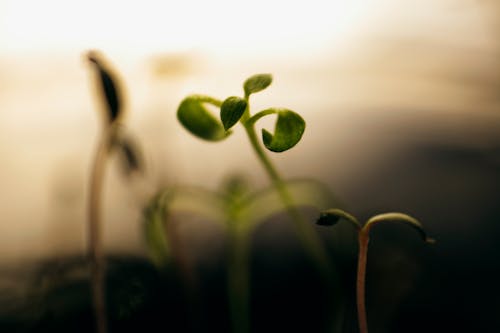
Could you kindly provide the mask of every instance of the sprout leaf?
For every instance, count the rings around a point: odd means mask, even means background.
[[[248,96],[253,93],[255,93],[261,91],[265,89],[271,84],[272,80],[272,75],[268,74],[257,74],[248,78],[244,83],[244,91],[246,96]]]
[[[210,141],[219,141],[226,138],[229,133],[225,131],[223,125],[219,122],[217,118],[212,115],[204,105],[206,103],[220,107],[221,102],[209,97],[197,95],[192,95],[185,98],[178,107],[177,114],[178,119],[186,129],[197,137]]]
[[[267,149],[274,152],[283,152],[295,146],[300,140],[305,129],[305,122],[301,116],[291,110],[285,109],[273,109],[278,114],[278,118],[275,127],[274,135],[262,128],[262,132],[263,142]]]
[[[221,108],[221,120],[226,131],[228,130],[237,123],[245,111],[247,107],[247,101],[241,98],[233,96],[228,98],[222,103]]]

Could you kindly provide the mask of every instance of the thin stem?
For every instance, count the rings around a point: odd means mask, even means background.
[[[368,230],[361,229],[358,234],[359,249],[357,274],[356,293],[357,304],[358,320],[359,325],[360,333],[368,333],[366,310],[365,299],[365,289],[366,273],[367,255],[369,239]]]
[[[369,232],[371,227],[376,224],[383,222],[398,222],[406,224],[414,228],[420,235],[423,240],[428,243],[435,243],[434,239],[428,237],[420,222],[411,216],[402,213],[392,212],[373,216],[366,222],[363,228],[359,229],[358,235],[359,245],[357,280],[357,304],[360,333],[368,333],[365,299],[365,287],[366,273],[367,255],[369,239]]]
[[[101,226],[101,200],[102,188],[105,171],[105,164],[108,152],[110,134],[111,130],[105,130],[97,148],[96,154],[93,163],[91,175],[88,221],[89,232],[88,245],[89,256],[91,265],[91,283],[93,304],[97,333],[107,333],[107,328],[105,293],[105,265],[102,247]]]
[[[232,332],[237,333],[250,333],[250,314],[249,269],[249,240],[246,232],[240,232],[231,226],[229,231],[228,284],[228,291],[231,317]]]

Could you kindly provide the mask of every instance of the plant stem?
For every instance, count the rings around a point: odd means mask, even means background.
[[[319,238],[312,227],[307,222],[295,205],[293,199],[288,190],[284,182],[275,168],[259,144],[255,130],[252,124],[248,125],[245,124],[245,128],[253,148],[281,198],[285,207],[293,221],[298,237],[309,253],[314,259],[320,271],[325,274],[328,281],[333,273],[326,252],[322,246]]]
[[[249,265],[249,239],[247,233],[230,226],[229,229],[228,286],[229,302],[230,306],[232,333],[250,333],[250,318]]]
[[[91,176],[88,223],[89,231],[88,248],[91,267],[91,283],[93,304],[97,333],[107,333],[106,307],[105,300],[105,283],[104,279],[105,273],[105,265],[102,247],[101,226],[101,200],[102,188],[105,171],[105,164],[108,152],[109,145],[109,141],[111,130],[105,129],[102,137],[99,142],[93,163]]]
[[[369,237],[367,228],[363,228],[359,230],[358,237],[359,246],[358,263],[357,273],[356,292],[357,303],[358,321],[359,325],[360,333],[368,333],[366,310],[365,299],[365,285],[366,275],[367,253],[368,249]]]

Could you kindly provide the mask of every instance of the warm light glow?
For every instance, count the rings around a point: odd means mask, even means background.
[[[135,53],[150,53],[154,51],[176,51],[194,48],[224,53],[253,52],[284,50],[298,52],[305,49],[335,42],[348,30],[353,28],[357,19],[366,11],[369,0],[342,1],[338,0],[312,0],[300,2],[258,0],[250,1],[218,0],[206,1],[186,0],[173,2],[149,0],[137,1],[98,0],[78,1],[50,0],[43,1],[17,0],[0,0],[0,40],[4,41],[2,51],[14,52],[39,51],[52,52],[60,50],[94,48],[113,49]]]

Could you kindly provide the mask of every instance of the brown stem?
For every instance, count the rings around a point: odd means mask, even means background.
[[[357,304],[358,318],[360,333],[368,333],[366,310],[365,299],[365,286],[366,274],[367,254],[369,239],[368,230],[360,229],[358,235],[359,249],[358,260],[357,279],[356,290]]]
[[[96,329],[97,333],[107,333],[106,305],[105,302],[105,285],[104,281],[105,271],[105,265],[102,247],[101,226],[101,201],[102,187],[105,171],[105,164],[108,148],[109,132],[105,130],[104,134],[99,143],[93,163],[91,176],[88,223],[89,230],[88,247],[89,256],[91,267],[91,282],[93,306],[96,323]]]

